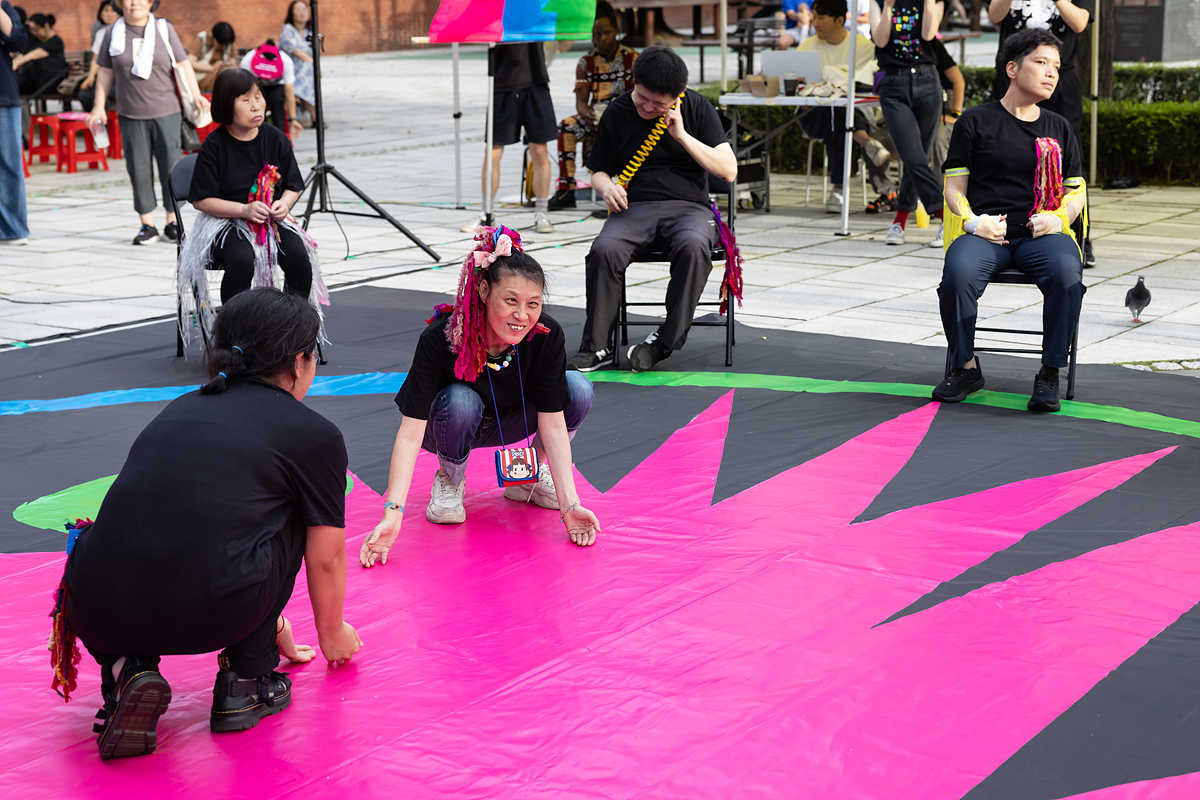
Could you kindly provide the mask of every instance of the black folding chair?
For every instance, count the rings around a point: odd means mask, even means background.
[[[630,321],[628,314],[629,307],[660,307],[665,305],[665,301],[645,301],[629,302],[626,297],[626,273],[622,276],[621,297],[617,324],[610,335],[611,349],[614,355],[614,367],[619,365],[621,349],[629,344],[628,327],[657,327],[661,324],[659,320],[647,321]],[[735,315],[736,299],[729,296],[726,313],[723,318],[711,319],[704,317],[694,319],[691,324],[695,327],[723,327],[725,331],[725,367],[732,367],[732,349],[735,345]],[[670,258],[662,243],[656,242],[640,248],[634,252],[631,263],[669,262]],[[728,203],[727,223],[733,231],[736,204],[732,184],[710,176],[709,187],[713,193],[725,192]],[[723,267],[726,257],[726,250],[718,238],[711,251],[712,260]],[[718,298],[710,301],[701,300],[697,306],[719,307],[722,301]],[[715,219],[709,222],[715,227]],[[618,344],[618,331],[620,340],[620,348]]]
[[[197,159],[197,154],[190,154],[183,157],[171,170],[167,202],[170,210],[175,216],[178,230],[176,284],[178,288],[181,257],[186,234],[180,209],[180,203],[188,198],[192,179]],[[177,328],[176,332],[177,358],[184,355],[182,298],[177,294]],[[194,321],[199,330],[206,353],[209,347],[209,333],[205,328],[197,313],[197,317]],[[192,286],[193,298],[197,312],[210,300],[206,297],[199,297],[199,288]]]

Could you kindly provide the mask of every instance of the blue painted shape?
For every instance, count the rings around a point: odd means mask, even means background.
[[[59,398],[0,401],[0,416],[66,411],[134,403],[144,403],[169,401],[198,388],[193,385],[183,386],[151,387],[113,390]],[[407,372],[372,372],[338,376],[317,376],[309,393],[310,396],[348,396],[374,394],[395,394],[406,379]]]
[[[505,42],[531,42],[552,40],[556,39],[557,21],[557,14],[543,11],[545,0],[506,0],[502,20]]]

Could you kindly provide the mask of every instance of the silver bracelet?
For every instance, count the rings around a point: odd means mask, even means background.
[[[565,522],[565,514],[579,507],[581,502],[577,501],[568,506],[566,509],[560,511],[560,520]]]

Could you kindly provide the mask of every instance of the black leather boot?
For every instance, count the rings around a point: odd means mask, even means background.
[[[264,717],[282,712],[290,705],[292,682],[285,674],[274,671],[262,676],[243,678],[231,670],[221,669],[217,674],[213,692],[213,702],[210,719],[210,727],[213,732],[232,732],[246,730],[253,727]]]
[[[94,724],[94,731],[98,733],[98,747],[102,760],[143,755],[154,752],[157,743],[156,732],[157,721],[169,705],[172,695],[169,685],[158,671],[156,660],[126,657],[126,661],[115,683],[109,677],[101,682],[105,705],[95,716],[102,721]],[[111,669],[104,667],[105,672],[111,677]]]

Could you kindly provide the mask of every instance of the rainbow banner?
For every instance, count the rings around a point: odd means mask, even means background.
[[[591,37],[596,5],[595,0],[442,0],[431,22],[429,34],[430,43],[505,42],[528,42],[558,40],[585,40]]]

